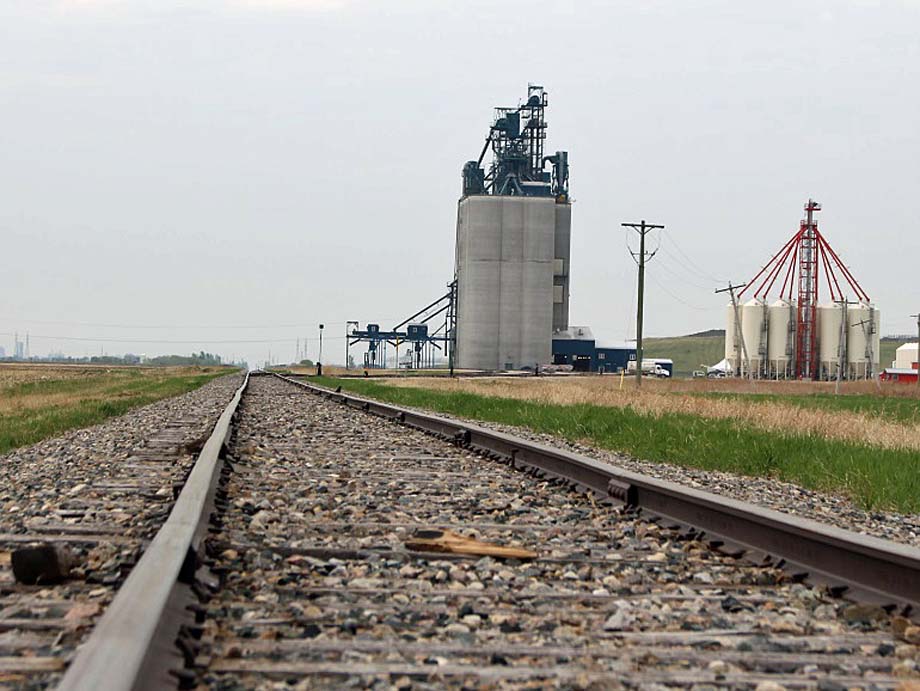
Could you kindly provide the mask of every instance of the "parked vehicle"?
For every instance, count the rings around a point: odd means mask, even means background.
[[[671,371],[667,365],[669,364],[673,365],[670,360],[660,361],[653,359],[644,359],[642,365],[642,370],[644,375],[653,376],[660,378],[667,378],[671,377]],[[637,363],[633,360],[629,360],[627,368],[627,373],[635,373]]]

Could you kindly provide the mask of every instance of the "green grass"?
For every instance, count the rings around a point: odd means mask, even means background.
[[[814,409],[860,413],[864,415],[883,418],[889,421],[911,424],[920,424],[920,399],[904,397],[858,394],[849,394],[838,396],[831,394],[818,393],[793,395],[773,394],[714,392],[691,393],[689,394],[706,398],[747,400],[780,403],[806,409]]]
[[[774,434],[751,429],[735,421],[709,419],[687,414],[663,414],[659,417],[638,413],[631,409],[589,405],[550,405],[464,393],[393,387],[371,381],[315,378],[316,383],[333,386],[400,405],[424,408],[470,419],[508,424],[555,435],[571,441],[585,441],[597,447],[626,453],[638,458],[709,470],[717,470],[792,482],[811,489],[845,494],[865,509],[893,509],[905,512],[920,512],[920,456],[912,452],[879,449],[811,436]]]
[[[0,398],[9,400],[15,405],[10,412],[0,413],[0,454],[21,446],[29,445],[71,429],[93,425],[122,414],[133,408],[197,389],[216,377],[225,375],[227,371],[166,376],[142,375],[135,370],[113,374],[92,375],[79,379],[39,381],[16,384],[0,392]],[[29,405],[29,400],[41,399],[54,396],[59,401],[36,407]]]
[[[892,362],[895,358],[897,348],[906,343],[910,342],[915,343],[916,339],[911,340],[907,340],[889,341],[885,340],[880,342],[880,350],[879,368],[884,369],[892,366]]]
[[[689,336],[666,338],[645,338],[643,342],[644,358],[671,358],[674,362],[674,376],[689,376],[695,370],[701,369],[700,364],[710,366],[721,361],[724,357],[724,336]]]

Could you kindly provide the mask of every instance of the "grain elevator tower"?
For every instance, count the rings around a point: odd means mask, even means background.
[[[562,150],[545,157],[547,95],[542,86],[530,85],[524,105],[496,108],[494,120],[478,160],[467,162],[463,168],[463,187],[458,206],[455,258],[455,278],[457,282],[456,364],[460,368],[493,370],[532,367],[552,362],[552,333],[568,329],[571,204],[568,193],[568,153]],[[493,158],[486,172],[482,161],[491,148]]]

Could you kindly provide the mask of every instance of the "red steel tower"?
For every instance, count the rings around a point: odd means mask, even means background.
[[[800,222],[799,240],[798,294],[795,351],[795,373],[799,379],[812,379],[816,376],[817,352],[817,333],[816,320],[818,296],[818,273],[817,269],[818,241],[818,229],[813,214],[821,209],[820,204],[810,199],[805,206],[806,218]]]
[[[821,205],[810,198],[805,206],[806,216],[800,223],[800,228],[745,287],[739,294],[752,290],[755,298],[765,300],[779,278],[784,276],[778,296],[792,302],[797,291],[794,357],[794,374],[801,379],[816,379],[819,375],[817,356],[818,347],[817,312],[820,276],[823,271],[830,299],[835,302],[844,302],[846,298],[838,276],[843,276],[844,288],[848,285],[860,302],[869,303],[870,299],[819,230],[813,213],[821,210]]]

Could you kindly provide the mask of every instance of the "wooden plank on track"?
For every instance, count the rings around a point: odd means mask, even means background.
[[[0,673],[25,673],[56,672],[64,669],[64,662],[62,659],[53,657],[0,657]]]

